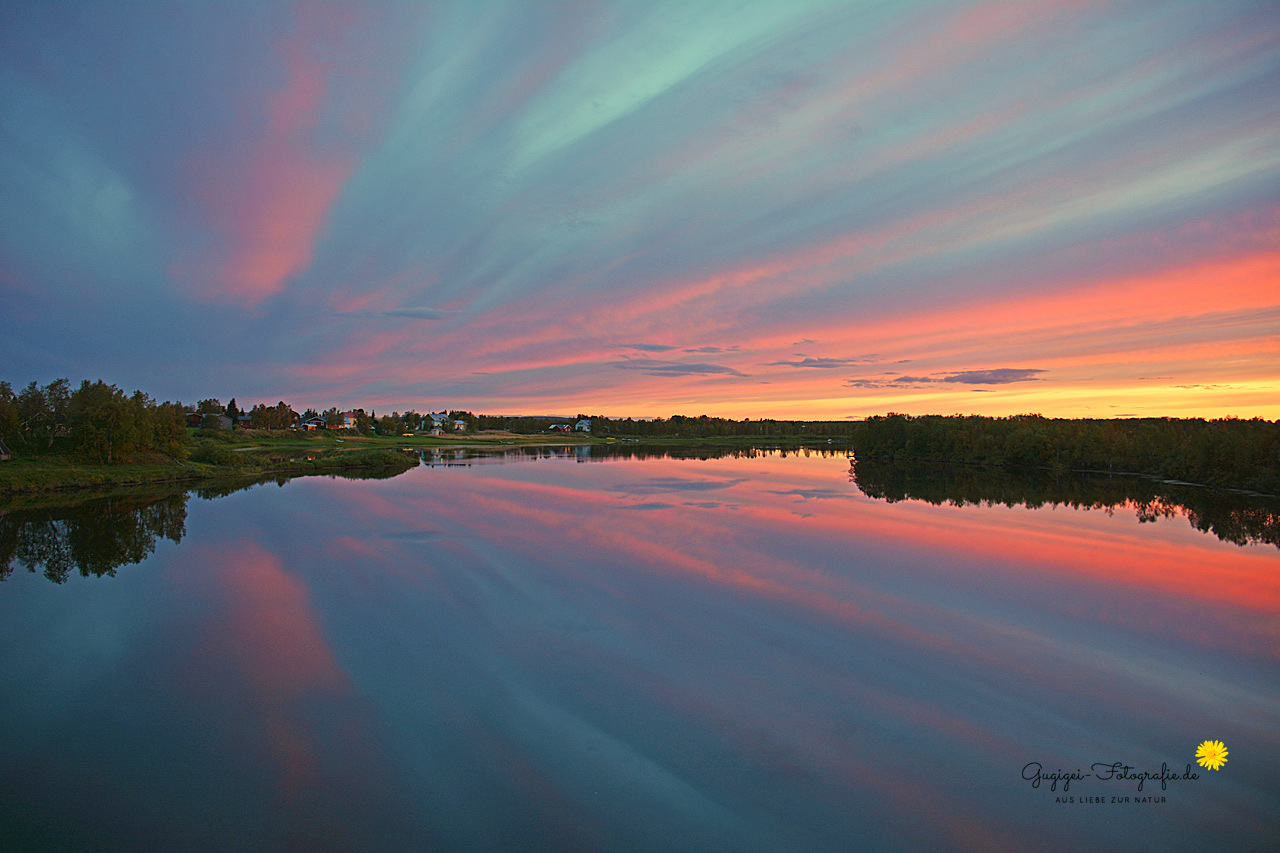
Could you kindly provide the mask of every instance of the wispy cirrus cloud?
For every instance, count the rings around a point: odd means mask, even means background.
[[[447,318],[462,313],[458,311],[429,308],[411,308],[413,307],[388,310],[380,312],[381,316],[400,318],[430,320],[438,320]]]
[[[593,411],[642,416],[680,412],[817,417],[888,410],[1078,413],[1123,408],[1277,417],[1280,131],[1269,96],[1280,83],[1280,13],[1273,4],[915,4],[747,3],[730,23],[716,4],[173,4],[90,4],[71,16],[58,4],[8,4],[0,14],[0,122],[11,145],[0,146],[0,284],[9,300],[0,316],[0,362],[18,379],[99,370],[118,381],[187,400],[229,391],[310,404],[399,408],[440,404],[480,411]]]
[[[997,385],[1036,380],[1038,374],[1045,372],[1041,369],[1009,368],[998,368],[1000,369],[964,371],[945,376],[940,381],[944,382],[976,384]]]
[[[872,389],[877,389],[945,383],[959,383],[975,385],[1000,385],[1039,380],[1037,375],[1046,372],[1042,369],[1024,368],[997,368],[999,369],[975,370],[923,376],[911,375],[902,375],[889,379],[861,378],[850,379],[845,382],[845,386]]]
[[[744,377],[748,375],[728,366],[706,363],[694,363],[667,361],[652,359],[636,359],[624,361],[612,362],[611,366],[617,369],[639,371],[654,376],[676,377],[681,376],[698,376],[725,375],[737,377]]]
[[[862,358],[843,359],[835,358],[803,357],[798,360],[788,361],[788,360],[769,362],[765,366],[787,366],[797,368],[805,368],[828,369],[846,367],[861,364],[871,363],[872,359]]]
[[[644,343],[636,344],[622,344],[613,348],[618,349],[627,349],[645,352],[665,352],[677,349],[678,347],[671,345]]]

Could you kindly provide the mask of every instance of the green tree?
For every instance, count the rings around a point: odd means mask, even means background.
[[[132,448],[137,442],[139,434],[135,408],[121,390],[100,380],[92,383],[85,379],[81,385],[71,396],[69,402],[69,419],[74,444],[79,451],[88,456],[97,458],[107,464],[111,464],[121,450]]]
[[[41,388],[34,380],[17,396],[16,401],[21,431],[19,435],[25,445],[28,441],[43,443],[46,449],[52,448],[54,437],[67,422],[69,390],[69,380],[62,377]]]
[[[13,393],[10,383],[0,380],[0,440],[7,438],[10,441],[17,441],[20,425],[18,411],[17,396]]]

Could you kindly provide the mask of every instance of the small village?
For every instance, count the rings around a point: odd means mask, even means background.
[[[383,435],[425,435],[438,436],[467,433],[497,427],[494,422],[508,419],[477,416],[465,411],[442,411],[420,414],[411,410],[404,413],[396,412],[380,417],[374,412],[360,408],[343,411],[334,407],[321,413],[311,408],[299,413],[282,401],[273,407],[260,404],[247,411],[238,409],[233,398],[225,407],[216,399],[201,400],[195,407],[184,407],[185,424],[190,428],[217,429],[282,429],[308,432],[328,430],[346,430]],[[546,418],[541,430],[550,433],[592,433],[592,418],[579,417],[575,418]]]

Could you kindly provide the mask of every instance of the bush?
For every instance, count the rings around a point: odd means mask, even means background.
[[[224,466],[239,466],[243,461],[242,457],[218,443],[203,438],[196,443],[189,456],[190,461]]]

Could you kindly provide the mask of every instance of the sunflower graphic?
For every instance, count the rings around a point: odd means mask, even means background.
[[[1197,747],[1195,754],[1198,763],[1203,767],[1214,770],[1219,770],[1227,761],[1228,752],[1222,741],[1206,740]]]

